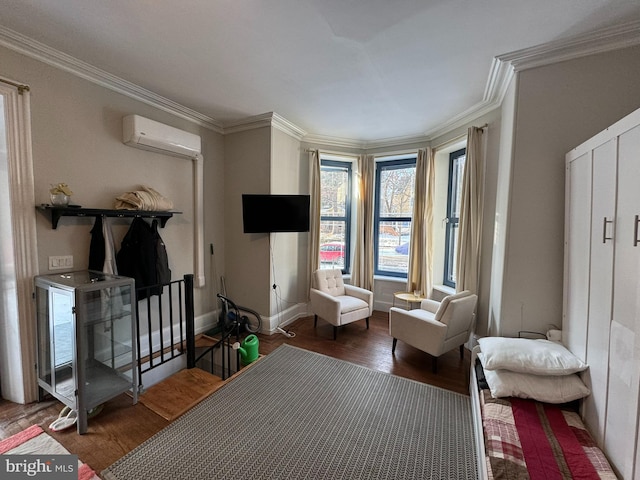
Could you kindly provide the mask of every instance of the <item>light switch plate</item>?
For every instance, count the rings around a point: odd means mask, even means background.
[[[70,256],[49,256],[49,270],[69,269],[73,267],[73,256],[69,255]]]

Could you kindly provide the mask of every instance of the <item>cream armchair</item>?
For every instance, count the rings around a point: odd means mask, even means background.
[[[366,319],[367,330],[369,326],[369,319],[373,310],[373,293],[368,290],[350,285],[344,284],[341,269],[321,269],[314,272],[313,279],[314,283],[310,291],[311,308],[314,314],[314,327],[317,326],[318,316],[333,325],[333,339],[337,339],[337,327],[359,320]]]
[[[421,301],[421,308],[407,311],[396,307],[391,308],[389,314],[389,330],[393,340],[392,353],[395,353],[398,339],[433,356],[433,372],[437,373],[437,357],[459,346],[462,359],[464,352],[463,346],[468,340],[474,326],[475,310],[478,296],[467,291],[463,291],[446,297],[440,303],[429,299]]]

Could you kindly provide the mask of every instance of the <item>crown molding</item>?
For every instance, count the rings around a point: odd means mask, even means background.
[[[488,105],[489,104],[499,106],[502,102],[512,80],[515,74],[515,70],[511,63],[503,61],[497,58],[493,58],[483,97],[483,102]]]
[[[533,47],[519,50],[495,57],[500,61],[510,64],[515,72],[600,53],[640,45],[640,20],[637,20],[604,28],[580,35],[560,39]]]
[[[528,69],[552,64],[591,55],[633,46],[640,44],[640,20],[612,26],[597,30],[584,34],[570,37],[519,50],[495,57],[492,62],[482,101],[436,128],[425,132],[426,136],[432,139],[468,124],[483,115],[499,107],[514,76],[518,72]]]
[[[361,150],[365,149],[365,142],[360,140],[337,137],[318,134],[307,134],[303,139],[304,143],[326,146],[350,149],[354,149]]]
[[[482,101],[452,118],[448,121],[426,132],[425,135],[431,140],[448,133],[454,130],[465,126],[486,114],[500,107],[510,83],[516,72],[510,63],[494,58],[491,66]]]
[[[65,71],[96,84],[182,118],[219,133],[224,133],[221,123],[206,115],[184,106],[128,81],[107,72],[71,56],[0,25],[0,45],[54,67]]]
[[[416,135],[393,137],[377,140],[364,142],[364,148],[368,150],[372,149],[392,147],[403,145],[415,144],[420,143],[424,144],[429,142],[430,138],[426,135],[419,134],[421,135]]]
[[[270,112],[236,121],[222,123],[208,116],[184,106],[48,46],[0,25],[0,45],[157,108],[222,134],[228,134],[267,126],[276,128],[297,139],[309,143],[335,147],[363,150],[390,147],[412,143],[425,143],[466,125],[500,106],[511,81],[517,72],[536,67],[633,46],[640,45],[640,20],[608,27],[584,34],[560,39],[533,47],[519,50],[495,57],[492,62],[482,101],[447,121],[421,135],[396,137],[370,141],[311,134],[274,112]]]
[[[307,135],[307,132],[293,123],[276,113],[272,111],[272,126],[300,141]]]
[[[266,127],[270,127],[272,124],[272,120],[273,112],[268,112],[266,113],[224,123],[223,134],[230,134]]]
[[[225,122],[224,127],[224,134],[230,134],[259,128],[268,127],[276,128],[300,141],[307,133],[307,132],[275,112],[268,112],[266,113],[249,117],[235,121]]]
[[[368,150],[380,148],[394,147],[396,146],[421,143],[423,144],[428,142],[429,138],[424,135],[415,135],[409,136],[391,137],[383,139],[370,141],[359,140],[328,136],[313,134],[308,134],[303,139],[304,143],[315,144],[332,147],[362,150]]]
[[[484,100],[477,104],[450,119],[450,120],[441,124],[437,127],[430,130],[425,133],[426,138],[431,141],[456,129],[467,126],[468,124],[500,107],[500,102],[496,100]]]

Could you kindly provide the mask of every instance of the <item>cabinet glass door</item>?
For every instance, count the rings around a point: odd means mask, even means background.
[[[130,285],[104,287],[99,290],[78,291],[79,323],[78,327],[80,338],[79,352],[81,368],[79,375],[80,388],[87,401],[88,408],[112,396],[114,391],[130,389],[133,376],[133,322],[130,299],[132,294]]]
[[[49,292],[50,307],[51,311],[50,325],[53,338],[53,350],[52,361],[54,369],[54,376],[52,385],[56,392],[70,399],[75,399],[75,393],[74,357],[75,337],[73,303],[73,294],[68,291],[52,287]]]
[[[39,379],[47,385],[52,385],[52,354],[50,346],[51,344],[51,333],[49,327],[49,292],[46,288],[36,287],[37,318],[38,350],[38,373]]]

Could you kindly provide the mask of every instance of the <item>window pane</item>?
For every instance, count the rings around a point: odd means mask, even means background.
[[[344,221],[326,220],[321,220],[320,225],[320,268],[323,269],[337,268],[344,269],[345,265],[345,260],[346,230]]]
[[[456,270],[457,272],[456,264],[457,266],[456,258],[458,234],[458,224],[456,223],[454,224],[449,224],[448,227],[450,230],[447,240],[449,244],[448,243],[447,254],[448,256],[447,261],[448,269],[446,274],[447,276],[445,283],[446,284],[451,286],[455,286],[456,280]]]
[[[347,200],[349,188],[349,175],[346,169],[331,168],[321,169],[321,216],[334,216],[345,217]]]
[[[411,217],[413,208],[413,199],[415,176],[415,165],[398,168],[383,168],[380,173],[380,190],[378,199],[379,205],[379,217]]]
[[[461,204],[463,175],[466,157],[466,150],[462,149],[450,154],[449,188],[449,192],[447,204],[447,220],[446,235],[445,254],[444,277],[443,281],[445,285],[455,287],[456,275],[457,235]]]
[[[391,221],[379,221],[378,242],[378,263],[377,268],[381,271],[407,274],[408,270],[408,262],[410,231],[411,222]]]
[[[409,247],[411,223],[413,211],[413,199],[415,188],[415,180],[416,158],[412,157],[397,158],[379,161],[376,166],[375,247],[375,261],[374,270],[375,274],[402,277],[406,277],[408,270]]]
[[[321,269],[339,268],[346,274],[349,270],[350,255],[349,248],[350,243],[351,203],[351,163],[343,161],[325,159],[321,160],[321,197],[320,242],[319,260]]]
[[[454,159],[454,163],[452,169],[452,201],[450,217],[454,217],[459,218],[460,214],[463,175],[466,156],[462,155]]]

